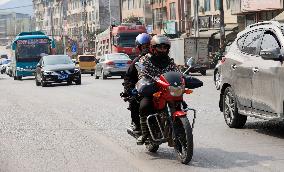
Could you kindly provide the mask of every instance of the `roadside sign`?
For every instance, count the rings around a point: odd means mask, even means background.
[[[73,44],[71,48],[71,50],[73,53],[77,51],[77,47],[76,44]]]
[[[147,33],[152,33],[153,31],[153,26],[152,25],[148,25],[146,29],[147,29]]]

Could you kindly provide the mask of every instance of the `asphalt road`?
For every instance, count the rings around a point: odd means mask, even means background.
[[[173,172],[171,171],[186,172],[226,171],[241,172],[270,172],[283,171],[284,167],[284,124],[279,122],[272,122],[257,120],[250,117],[244,129],[231,129],[226,126],[223,117],[218,108],[218,91],[214,89],[211,70],[207,76],[195,75],[204,82],[204,87],[194,90],[193,94],[187,96],[186,101],[193,108],[197,109],[197,119],[194,131],[194,153],[192,161],[187,165],[180,164],[176,159],[174,150],[165,144],[160,147],[159,151],[155,154],[147,152],[144,146],[137,146],[135,140],[125,132],[130,123],[130,117],[129,112],[126,108],[127,104],[120,99],[119,94],[122,90],[121,79],[114,78],[106,80],[97,80],[89,75],[82,75],[82,85],[68,85],[62,84],[50,87],[37,87],[33,78],[25,78],[21,81],[15,81],[5,75],[0,75],[0,171],[6,172],[55,171],[71,171],[126,172],[141,171],[145,172],[154,171]]]

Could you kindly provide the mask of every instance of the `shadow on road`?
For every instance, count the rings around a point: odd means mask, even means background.
[[[262,156],[245,152],[231,152],[225,151],[221,149],[215,148],[195,148],[194,153],[193,160],[187,165],[192,166],[205,168],[216,169],[221,169],[240,168],[245,167],[256,166],[260,164],[264,161],[273,160],[273,157],[267,156]]]
[[[245,129],[252,129],[257,132],[263,134],[275,137],[282,139],[284,139],[284,122],[278,121],[260,121],[256,122],[247,122],[245,126]]]
[[[273,157],[269,156],[262,156],[245,152],[231,152],[216,148],[195,148],[194,151],[193,159],[191,161],[188,165],[189,166],[204,168],[215,169],[221,169],[240,168],[245,167],[256,166],[260,164],[265,161],[272,160],[273,160]],[[160,148],[157,153],[149,153],[149,152],[146,154],[150,155],[152,160],[158,159],[162,159],[173,160],[178,162],[174,149],[166,148]]]

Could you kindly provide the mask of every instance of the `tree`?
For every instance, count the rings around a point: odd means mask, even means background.
[[[142,25],[142,23],[139,19],[139,18],[132,15],[133,16],[130,16],[124,19],[123,20],[124,23],[134,23],[138,25]]]

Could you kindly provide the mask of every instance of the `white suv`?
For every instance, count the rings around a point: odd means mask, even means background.
[[[276,119],[283,120],[284,89],[284,35],[284,25],[276,21],[267,21],[250,25],[243,31],[239,33],[236,39],[232,44],[228,52],[223,60],[223,63],[220,67],[221,76],[220,93],[220,97],[219,106],[224,115],[225,121],[229,127],[240,128],[244,126],[248,116],[258,117],[264,119]]]

